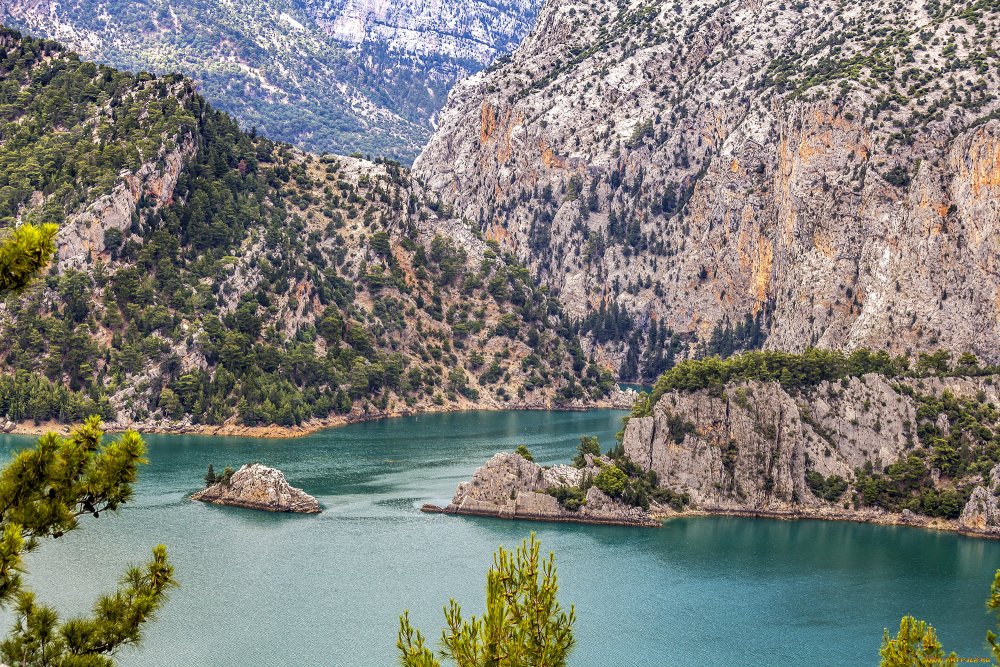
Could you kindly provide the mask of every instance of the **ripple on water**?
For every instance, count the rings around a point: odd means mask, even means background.
[[[143,469],[135,501],[117,515],[84,521],[82,529],[50,543],[29,557],[30,583],[66,615],[86,612],[98,594],[111,589],[126,563],[141,561],[154,543],[167,543],[181,583],[139,650],[122,656],[123,667],[342,666],[394,665],[397,616],[405,608],[427,635],[436,636],[442,624],[441,607],[454,595],[471,614],[481,612],[485,574],[497,544],[512,546],[533,530],[556,553],[563,601],[576,603],[578,645],[571,666],[741,664],[764,665],[874,665],[883,627],[892,627],[908,611],[935,623],[945,644],[965,656],[985,655],[982,638],[989,619],[982,608],[993,570],[1000,565],[1000,544],[914,529],[812,521],[790,522],[728,518],[677,519],[658,529],[530,523],[420,513],[422,502],[446,503],[456,485],[495,452],[526,442],[542,464],[569,460],[580,435],[597,434],[606,449],[612,442],[623,412],[481,412],[425,416],[348,426],[293,440],[272,441],[188,436],[148,437],[150,465]],[[279,515],[191,502],[186,495],[198,486],[208,464],[236,466],[252,460],[282,469],[291,483],[318,497],[326,510],[318,516]],[[0,441],[8,450],[31,440],[9,436]],[[79,578],[80,562],[88,563],[89,577]]]

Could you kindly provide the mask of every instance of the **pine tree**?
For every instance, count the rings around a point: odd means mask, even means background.
[[[957,663],[958,659],[954,651],[946,656],[934,628],[925,622],[906,615],[901,619],[899,633],[894,637],[890,636],[888,630],[884,631],[883,643],[879,653],[881,659],[878,667],[930,667],[936,665],[952,665]],[[986,607],[1000,618],[1000,568],[995,573]],[[997,636],[991,629],[985,634],[995,662],[1000,663],[1000,643]]]
[[[1000,618],[1000,570],[997,570],[994,577],[990,592],[990,596],[987,602],[987,608]],[[1000,643],[996,634],[991,629],[987,633],[987,640],[990,645],[994,660],[1000,664]]]
[[[564,612],[556,599],[558,588],[553,554],[546,561],[539,558],[540,544],[533,534],[512,553],[500,547],[494,557],[494,564],[487,576],[487,594],[486,613],[482,616],[463,619],[460,605],[453,599],[445,610],[447,627],[442,633],[443,656],[452,660],[459,667],[565,667],[567,659],[575,644],[572,627],[575,621],[574,609]],[[411,626],[406,612],[401,616],[397,645],[401,653],[400,664],[404,667],[440,667],[440,663],[426,644],[423,635]]]
[[[0,297],[6,292],[16,292],[24,287],[42,270],[52,257],[55,251],[55,237],[58,227],[53,224],[36,225],[24,224],[17,227],[4,238],[0,237]]]
[[[175,585],[164,545],[154,547],[151,560],[145,566],[130,568],[122,578],[118,590],[97,600],[91,616],[61,622],[55,610],[38,602],[34,594],[22,584],[23,555],[34,548],[45,538],[57,538],[78,527],[79,517],[113,511],[130,500],[139,465],[144,462],[144,444],[137,433],[129,431],[113,442],[102,442],[100,419],[92,416],[65,438],[51,432],[40,437],[35,447],[18,452],[0,474],[0,601],[12,608],[16,619],[8,637],[0,644],[0,657],[7,664],[29,667],[113,667],[111,656],[118,648],[139,643],[143,624],[154,616],[166,598],[167,591]]]
[[[933,665],[947,664],[944,652],[933,628],[923,621],[919,621],[910,616],[906,616],[901,619],[899,633],[891,638],[887,629],[884,633],[883,644],[879,652],[881,658],[880,667],[929,667]]]
[[[209,463],[207,472],[205,477],[206,487],[211,486],[216,483],[218,479],[214,470],[214,466]]]

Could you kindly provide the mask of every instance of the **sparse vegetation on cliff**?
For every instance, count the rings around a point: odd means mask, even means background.
[[[719,391],[729,384],[751,381],[775,381],[787,389],[798,389],[813,386],[825,381],[831,381],[873,373],[891,377],[935,377],[988,375],[996,372],[1000,367],[981,366],[975,356],[968,353],[962,354],[952,363],[952,355],[947,351],[919,354],[914,364],[908,357],[890,355],[883,351],[874,351],[862,348],[849,352],[811,348],[802,353],[791,353],[779,351],[754,351],[738,354],[725,359],[719,357],[685,360],[660,376],[651,393],[638,401],[633,409],[633,416],[648,416],[655,405],[664,394],[673,391],[694,391],[704,389]]]

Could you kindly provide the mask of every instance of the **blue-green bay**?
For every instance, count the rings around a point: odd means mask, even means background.
[[[523,523],[419,513],[422,502],[446,503],[456,485],[493,453],[525,442],[542,464],[569,460],[581,434],[598,434],[604,447],[611,445],[623,412],[584,412],[480,412],[430,415],[353,425],[294,440],[259,440],[214,437],[148,436],[150,464],[143,469],[134,502],[116,515],[84,520],[80,530],[45,544],[29,557],[30,581],[41,597],[68,615],[85,611],[99,593],[110,589],[127,563],[141,561],[156,542],[167,544],[182,587],[175,592],[141,648],[120,656],[124,667],[292,666],[359,667],[395,664],[395,635],[399,612],[408,607],[416,625],[436,639],[443,621],[441,607],[454,595],[470,613],[482,610],[485,573],[497,544],[513,545],[533,530],[557,556],[562,601],[576,603],[578,646],[570,664],[580,667],[623,665],[875,665],[883,627],[896,625],[901,615],[910,612],[936,625],[944,645],[964,656],[983,656],[988,617],[984,604],[992,574],[1000,564],[1000,543],[914,529],[851,524],[694,517],[671,521],[661,529]],[[282,469],[291,483],[318,497],[326,510],[319,516],[294,516],[208,506],[187,500],[211,462],[219,469],[254,461]],[[31,437],[4,436],[4,451],[30,443]]]

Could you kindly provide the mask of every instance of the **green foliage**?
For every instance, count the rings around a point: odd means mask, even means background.
[[[193,127],[194,117],[183,112],[176,97],[165,94],[172,88],[184,85],[179,78],[150,79],[81,61],[53,42],[23,38],[15,31],[1,30],[0,39],[0,119],[0,136],[5,137],[0,149],[0,224],[10,224],[19,214],[29,223],[57,223],[86,199],[111,191],[120,170],[157,157],[165,138],[171,143]],[[30,201],[35,191],[46,194],[44,201],[36,206]]]
[[[881,659],[878,667],[929,667],[942,664],[956,664],[958,660],[954,651],[946,656],[934,628],[925,622],[906,615],[901,620],[899,633],[893,638],[885,629],[880,655]],[[1000,623],[1000,570],[996,570],[990,589],[990,594],[985,605]],[[1000,644],[997,640],[997,635],[992,629],[988,629],[986,635],[994,661],[1000,662]]]
[[[55,251],[55,237],[58,227],[54,224],[39,225],[25,224],[17,227],[5,238],[0,237],[0,294],[23,289],[44,267],[50,260]]]
[[[556,498],[561,505],[566,509],[571,511],[575,511],[586,504],[586,491],[581,487],[566,485],[560,485],[547,488],[546,493]]]
[[[219,479],[216,474],[213,465],[209,463],[205,479],[206,488],[207,487],[214,485]]]
[[[546,561],[539,557],[540,544],[533,534],[512,553],[500,546],[494,558],[494,564],[487,574],[486,610],[482,616],[464,619],[459,604],[453,599],[445,609],[446,627],[441,636],[442,655],[462,667],[564,667],[575,644],[573,633],[575,614],[573,607],[566,613],[557,600],[558,584],[553,553]],[[441,667],[420,632],[412,629],[407,612],[401,617],[397,643],[400,653],[400,664],[406,667]]]
[[[533,455],[525,444],[520,444],[515,448],[514,453],[529,461],[534,461]]]
[[[908,363],[903,357],[894,358],[881,351],[876,352],[860,349],[848,354],[838,351],[811,348],[800,354],[772,351],[752,351],[733,356],[724,360],[717,357],[683,361],[662,375],[656,382],[650,399],[638,416],[647,416],[646,412],[666,393],[672,391],[692,391],[702,389],[720,389],[730,383],[748,381],[776,381],[788,389],[812,386],[826,381],[872,373],[895,376],[907,371]]]
[[[167,592],[175,584],[163,545],[154,548],[151,560],[143,567],[131,567],[122,579],[119,589],[96,602],[92,615],[61,622],[55,610],[38,602],[36,596],[24,586],[19,573],[23,568],[23,554],[37,547],[44,538],[57,537],[78,527],[79,517],[115,510],[130,499],[139,464],[143,462],[144,446],[139,436],[130,430],[113,442],[103,442],[99,419],[93,416],[66,438],[50,433],[42,436],[34,447],[17,452],[0,474],[0,527],[0,603],[12,605],[15,619],[9,635],[0,645],[0,655],[6,663],[34,667],[64,666],[111,667],[113,652],[140,641],[144,623],[153,617],[166,599]]]
[[[990,590],[990,596],[987,601],[987,607],[1000,621],[1000,569],[995,574]],[[1000,644],[996,634],[991,630],[987,630],[987,641],[990,646],[994,661],[1000,663]]]
[[[628,476],[619,468],[615,465],[605,465],[594,478],[594,485],[603,492],[612,498],[616,498],[621,496],[625,490],[628,480]]]
[[[842,477],[838,475],[832,475],[825,477],[814,470],[807,470],[806,475],[806,481],[810,489],[815,496],[829,502],[835,502],[841,498],[848,487],[848,482]]]
[[[933,628],[923,621],[919,621],[910,616],[906,616],[901,619],[899,631],[895,637],[890,636],[888,630],[884,631],[883,643],[880,652],[880,667],[929,667],[947,664],[944,652]]]
[[[593,436],[581,436],[576,455],[573,460],[573,465],[578,468],[583,468],[586,464],[585,455],[589,454],[595,458],[601,455],[599,440]]]

